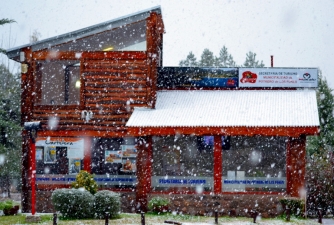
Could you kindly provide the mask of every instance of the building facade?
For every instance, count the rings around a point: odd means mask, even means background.
[[[22,202],[23,212],[30,212],[34,201],[38,212],[53,212],[50,197],[55,188],[68,188],[80,170],[85,170],[93,174],[100,188],[122,193],[122,210],[126,212],[146,211],[149,199],[159,194],[170,198],[172,211],[201,215],[209,214],[216,210],[223,214],[247,215],[247,211],[255,208],[268,216],[278,215],[279,199],[288,196],[302,198],[305,184],[305,143],[307,135],[316,135],[320,132],[315,90],[316,84],[316,69],[268,68],[264,71],[240,68],[163,68],[162,62],[164,25],[160,8],[156,7],[144,11],[45,40],[7,50],[8,57],[22,63],[22,123],[38,121],[42,124],[33,143],[27,129],[22,133],[24,140],[22,151]],[[35,186],[31,188],[32,179]],[[272,74],[265,75],[269,70]]]

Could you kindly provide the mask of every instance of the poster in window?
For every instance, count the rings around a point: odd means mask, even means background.
[[[137,148],[136,150],[135,145],[122,145],[122,153],[124,158],[128,157],[129,158],[133,158],[137,157]]]
[[[136,161],[135,159],[123,158],[123,162],[121,163],[123,163],[122,170],[124,172],[136,172]]]
[[[44,150],[44,163],[55,163],[56,161],[56,146],[47,146]]]
[[[122,163],[122,151],[108,150],[106,150],[105,153],[105,163]]]
[[[81,159],[79,158],[72,158],[70,159],[69,160],[69,168],[70,174],[75,174],[80,172],[81,166]]]
[[[36,161],[42,161],[43,159],[43,147],[36,147]]]

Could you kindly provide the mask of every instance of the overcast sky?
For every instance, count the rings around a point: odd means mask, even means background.
[[[243,1],[236,1],[218,0],[214,1],[202,0],[175,1],[169,0],[129,0],[125,1],[115,0],[73,0],[69,1],[61,0],[0,0],[0,17],[14,19],[17,23],[0,27],[0,46],[6,49],[29,43],[29,37],[34,30],[38,31],[43,39],[73,31],[160,5],[162,12],[166,32],[164,36],[164,66],[178,66],[179,61],[185,58],[191,50],[198,59],[205,48],[209,48],[218,57],[219,50],[225,45],[238,64],[243,64],[247,52],[252,51],[256,53],[259,60],[263,60],[266,66],[270,66],[270,55],[274,55],[274,67],[316,67],[322,70],[333,89],[334,87],[334,74],[331,68],[334,63],[334,0],[323,0],[319,1],[309,0]],[[2,57],[1,62],[6,62]]]

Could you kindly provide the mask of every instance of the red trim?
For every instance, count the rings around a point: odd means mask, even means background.
[[[222,140],[221,136],[214,136],[214,149],[213,156],[214,160],[213,164],[214,168],[213,169],[214,175],[213,173],[214,179],[214,194],[218,194],[222,192]]]
[[[73,131],[69,130],[65,130],[51,131],[52,130],[46,131],[39,131],[39,137],[85,137],[109,137],[113,138],[118,137],[123,137],[127,134],[125,130],[119,129],[121,131],[116,132],[114,131],[110,131],[106,130],[106,131],[91,130]]]
[[[127,135],[138,136],[151,136],[157,135],[161,136],[181,134],[190,135],[196,135],[200,136],[207,135],[241,136],[241,135],[246,136],[262,135],[269,136],[283,136],[298,137],[303,134],[306,135],[318,135],[320,131],[319,127],[313,126],[315,127],[309,127],[127,127]]]
[[[259,192],[253,191],[255,192],[222,192],[219,194],[226,195],[242,194],[245,195],[280,195],[284,196],[288,194],[285,192],[269,192],[271,191],[265,192]],[[197,195],[199,194],[195,191],[159,191],[153,191],[149,193],[152,194],[197,194]],[[204,192],[201,194],[206,195],[212,195],[212,192]]]

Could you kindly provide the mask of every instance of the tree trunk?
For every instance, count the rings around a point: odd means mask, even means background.
[[[7,188],[8,198],[11,198],[10,187],[11,186],[10,177],[9,175],[6,175],[6,180]]]

